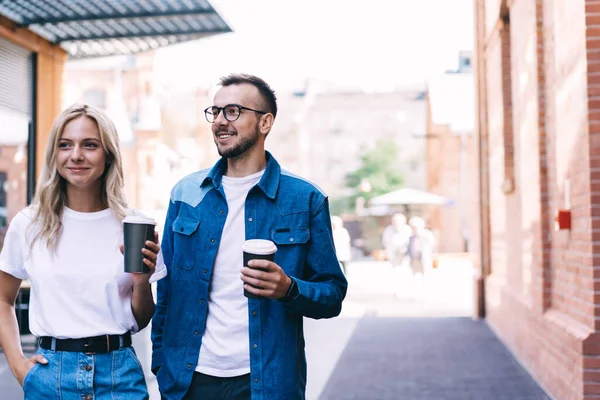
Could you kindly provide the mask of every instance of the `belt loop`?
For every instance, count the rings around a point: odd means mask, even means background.
[[[124,340],[123,336],[125,335],[119,335],[119,349],[122,349],[124,344]]]
[[[51,351],[56,351],[56,338],[54,337],[52,337],[51,344]]]

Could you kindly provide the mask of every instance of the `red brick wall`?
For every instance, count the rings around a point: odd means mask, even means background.
[[[598,314],[600,306],[600,275],[596,266],[600,264],[600,207],[596,204],[600,197],[600,38],[600,0],[514,0],[504,4],[496,0],[476,1],[479,126],[478,139],[482,146],[481,168],[484,174],[482,197],[483,217],[482,258],[489,273],[486,279],[486,310],[489,324],[555,399],[600,399],[600,339]],[[572,230],[554,231],[553,215],[559,207],[572,210]],[[501,17],[509,8],[510,38]],[[506,181],[514,171],[514,190]],[[485,219],[489,217],[489,232]]]
[[[462,230],[462,218],[463,207],[466,208],[466,225],[468,245],[468,251],[474,254],[479,254],[480,238],[480,218],[478,214],[468,211],[479,209],[479,198],[478,194],[479,182],[477,151],[477,140],[471,132],[465,140],[465,151],[467,158],[467,164],[464,178],[466,184],[465,205],[461,204],[461,170],[461,137],[450,130],[448,125],[435,125],[429,117],[427,127],[428,137],[426,149],[427,159],[427,190],[433,193],[447,197],[454,200],[454,205],[450,207],[442,206],[429,206],[427,214],[427,219],[437,238],[436,251],[442,253],[452,253],[465,251]]]

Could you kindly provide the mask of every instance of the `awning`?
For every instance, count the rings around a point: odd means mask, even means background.
[[[222,33],[231,32],[231,28],[206,0],[18,0],[0,0],[0,14],[15,22],[22,27],[29,29],[52,43],[59,44],[66,50],[71,58],[82,58],[136,53],[169,45],[202,38]]]

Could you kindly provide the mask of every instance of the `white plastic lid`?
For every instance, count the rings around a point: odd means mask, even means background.
[[[142,216],[136,215],[132,215],[134,216],[127,216],[123,221],[123,223],[142,224],[149,224],[156,225],[156,221],[154,219]]]
[[[247,253],[264,255],[268,254],[272,254],[277,251],[277,247],[272,241],[260,239],[249,239],[251,240],[246,240],[242,246],[242,250]]]

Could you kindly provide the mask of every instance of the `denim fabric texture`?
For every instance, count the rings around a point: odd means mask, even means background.
[[[54,351],[39,348],[37,353],[42,355],[48,360],[48,364],[35,364],[25,377],[23,384],[24,400],[87,400],[143,400],[149,398],[143,371],[140,363],[132,347],[128,347],[103,354],[87,355],[83,353]]]
[[[277,246],[274,262],[297,281],[298,295],[286,302],[267,299],[248,299],[251,392],[253,400],[293,400],[305,398],[306,368],[303,317],[317,318],[330,318],[339,315],[348,286],[336,257],[333,241],[328,201],[326,195],[313,184],[282,170],[272,155],[266,151],[267,167],[259,183],[249,191],[245,204],[245,239],[271,239]],[[173,189],[167,214],[161,249],[169,275],[158,282],[157,305],[152,324],[153,355],[152,370],[156,373],[161,393],[168,400],[181,400],[190,387],[198,358],[208,311],[207,307],[211,276],[228,210],[221,179],[227,164],[223,158],[210,170],[204,170],[185,177]]]

